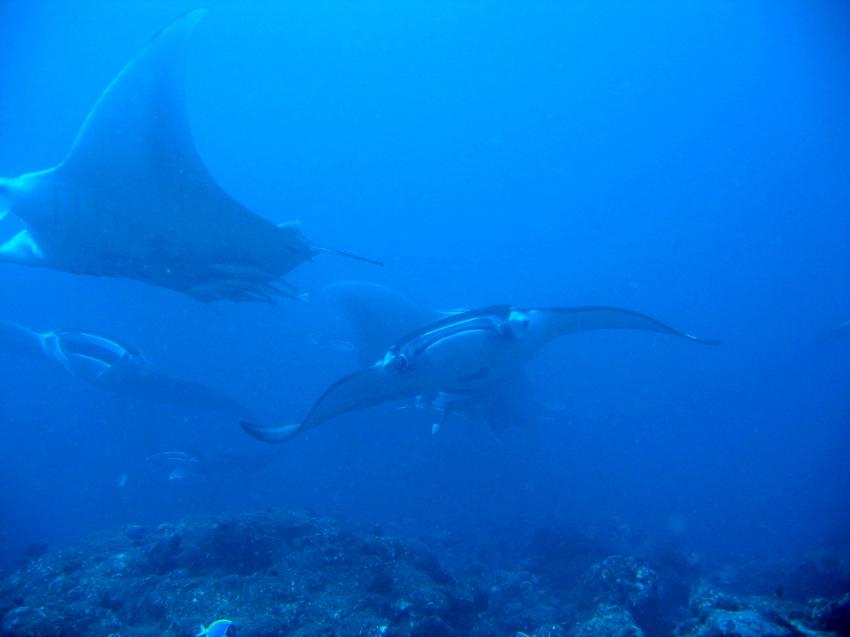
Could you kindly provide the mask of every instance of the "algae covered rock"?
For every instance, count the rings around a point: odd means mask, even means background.
[[[561,624],[571,624],[575,619],[575,611],[572,605],[558,598],[535,574],[524,570],[510,571],[500,570],[491,575],[489,585],[485,590],[488,610],[480,615],[475,636],[528,634],[534,637],[558,637]]]
[[[582,594],[585,604],[593,606],[603,605],[625,609],[640,627],[654,633],[660,631],[661,620],[661,601],[658,576],[647,564],[640,560],[629,556],[613,555],[590,567],[583,577],[582,584]]]
[[[818,635],[833,635],[816,631],[820,627],[817,621],[811,621],[810,614],[803,605],[773,596],[737,596],[723,591],[703,580],[693,586],[690,602],[691,620],[680,625],[677,634],[687,637],[814,637]]]
[[[329,522],[302,513],[266,513],[202,519],[150,528],[132,527],[99,535],[73,547],[48,552],[27,562],[0,584],[0,635],[30,637],[65,635],[178,636],[194,634],[198,627],[222,616],[232,620],[239,637],[330,635],[404,637],[458,636],[470,634],[481,605],[471,591],[456,583],[434,556],[419,547],[390,538],[343,530]]]
[[[841,596],[831,599],[817,598],[810,601],[812,623],[821,630],[834,632],[839,635],[846,636],[850,635],[850,592]]]
[[[601,603],[596,609],[592,617],[585,621],[577,623],[569,637],[644,637],[644,633],[635,623],[633,618],[629,612],[620,607]]]
[[[771,621],[759,612],[752,610],[723,610],[717,609],[710,612],[702,625],[690,634],[694,637],[795,637],[802,634],[790,625],[779,624]]]

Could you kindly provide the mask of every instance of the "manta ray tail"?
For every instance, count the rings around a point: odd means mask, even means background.
[[[385,264],[380,261],[358,255],[345,251],[321,245],[311,242],[306,242],[313,254],[321,252],[332,254],[380,266]],[[303,238],[300,228],[300,222],[296,220],[292,220],[277,224],[278,228]]]
[[[244,421],[240,423],[243,430],[252,437],[267,443],[279,443],[287,441],[294,437],[301,429],[301,424],[292,424],[277,426],[268,426]]]
[[[379,266],[383,266],[385,264],[381,261],[375,260],[370,258],[357,255],[344,251],[312,243],[309,246],[316,251],[328,253],[360,261]]]

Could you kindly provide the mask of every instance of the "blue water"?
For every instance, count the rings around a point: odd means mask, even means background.
[[[529,367],[537,399],[554,414],[540,424],[540,449],[530,455],[461,420],[431,435],[431,415],[389,406],[341,417],[284,446],[271,448],[245,436],[233,418],[135,400],[75,381],[55,368],[0,352],[0,564],[10,564],[31,542],[66,543],[98,529],[220,511],[296,508],[386,525],[400,533],[466,539],[501,537],[520,543],[545,525],[624,528],[652,537],[675,539],[700,554],[778,555],[849,536],[850,341],[820,342],[822,331],[850,317],[850,6],[837,2],[435,3],[213,3],[188,52],[187,101],[196,144],[209,170],[231,195],[274,223],[299,218],[307,235],[319,243],[384,260],[380,268],[323,254],[289,277],[316,300],[324,285],[345,278],[383,283],[425,306],[443,309],[509,303],[531,306],[606,304],[638,309],[696,334],[723,340],[716,349],[644,333],[591,333],[562,339],[545,350]],[[135,344],[163,369],[213,386],[250,405],[269,422],[296,422],[329,383],[357,366],[353,353],[332,345],[346,326],[319,301],[207,306],[177,293],[133,282],[2,265],[2,318],[40,329],[77,326]],[[52,167],[62,159],[95,98],[150,37],[193,2],[111,3],[0,2],[0,176]],[[230,469],[170,482],[146,460],[154,452],[186,448],[246,455],[278,454],[260,473]],[[0,224],[4,239],[20,227],[10,217]]]

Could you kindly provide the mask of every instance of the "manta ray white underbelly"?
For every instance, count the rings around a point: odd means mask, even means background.
[[[67,157],[55,168],[0,181],[0,217],[8,211],[21,218],[27,228],[0,247],[0,261],[52,268],[80,274],[131,278],[188,294],[203,300],[270,301],[278,296],[294,294],[291,288],[279,278],[321,250],[304,239],[296,223],[276,225],[254,214],[225,193],[208,173],[194,146],[184,104],[183,75],[185,53],[194,30],[208,12],[204,8],[187,13],[160,32],[115,78],[89,113]]]

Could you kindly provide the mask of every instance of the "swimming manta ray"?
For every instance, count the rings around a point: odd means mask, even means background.
[[[91,275],[131,278],[191,295],[201,300],[269,301],[296,293],[281,277],[322,250],[352,256],[307,242],[295,221],[276,225],[256,215],[226,194],[211,177],[194,147],[184,101],[183,75],[186,51],[193,32],[209,10],[199,8],[184,15],[161,31],[118,75],[100,97],[85,120],[66,158],[54,168],[0,181],[0,218],[12,211],[27,227],[0,247],[0,261]]]
[[[682,332],[643,314],[613,307],[578,307],[524,308],[500,305],[460,313],[443,318],[404,337],[388,349],[380,360],[338,380],[322,393],[302,423],[270,426],[242,421],[243,430],[264,442],[281,442],[344,413],[422,395],[456,395],[461,400],[486,393],[495,385],[511,378],[518,368],[544,346],[557,338],[579,332],[604,329],[628,329],[663,333],[706,344],[717,343]]]
[[[154,402],[172,404],[222,413],[235,417],[244,417],[251,412],[240,403],[203,384],[171,376],[160,371],[138,350],[101,335],[74,329],[60,329],[43,332],[38,332],[9,321],[0,321],[0,351],[50,361],[72,376],[104,389]]]
[[[361,281],[337,281],[325,287],[321,296],[338,309],[353,329],[359,364],[366,367],[378,359],[400,338],[434,322],[460,313],[465,310],[438,311],[419,306],[400,294],[382,285]],[[501,440],[510,428],[532,438],[541,407],[534,401],[525,370],[520,366],[497,382],[493,382],[485,392],[469,396],[458,396],[439,393],[417,396],[416,407],[436,414],[438,418],[432,429],[435,433],[450,419],[455,416],[467,421],[485,424]]]

